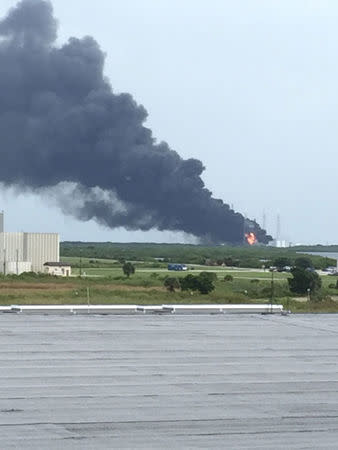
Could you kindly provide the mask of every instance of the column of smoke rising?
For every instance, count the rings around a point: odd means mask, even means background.
[[[213,242],[242,242],[244,218],[221,201],[213,198],[211,192],[205,188],[201,175],[204,169],[203,164],[197,159],[184,160],[164,142],[157,144],[150,129],[144,126],[148,114],[143,106],[138,105],[129,94],[114,94],[110,83],[103,75],[104,55],[95,40],[89,36],[82,39],[72,38],[62,47],[56,47],[57,27],[51,4],[44,0],[22,0],[0,22],[0,159],[0,183],[24,189],[49,191],[57,195],[64,212],[83,220],[95,219],[99,223],[112,228],[121,226],[130,229],[153,229],[182,231]],[[254,221],[250,224],[262,243],[269,239]],[[69,185],[73,190],[69,196]]]

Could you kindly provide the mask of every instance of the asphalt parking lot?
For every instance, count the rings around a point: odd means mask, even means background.
[[[338,449],[338,315],[308,315],[272,316],[268,315],[106,316],[53,316],[0,314],[0,415],[1,449],[180,449],[184,448],[233,449]]]

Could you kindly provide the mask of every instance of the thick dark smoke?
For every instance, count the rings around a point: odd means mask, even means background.
[[[0,182],[6,185],[39,191],[53,188],[72,184],[72,195],[60,195],[60,202],[64,211],[84,220],[94,219],[105,226],[146,230],[153,229],[182,231],[213,242],[242,243],[246,225],[243,216],[233,211],[220,200],[212,198],[212,193],[206,189],[202,180],[203,164],[195,159],[184,160],[165,143],[157,143],[150,130],[144,126],[147,116],[147,111],[128,94],[114,94],[108,80],[103,75],[105,57],[95,40],[89,36],[82,39],[72,38],[60,48],[55,45],[57,26],[50,2],[42,0],[23,0],[16,5],[0,23]],[[249,228],[256,232],[261,243],[269,239],[256,222],[250,221]]]

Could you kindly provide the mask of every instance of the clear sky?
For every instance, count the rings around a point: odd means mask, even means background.
[[[60,44],[72,36],[93,35],[107,55],[106,72],[116,92],[130,92],[149,112],[148,124],[158,139],[166,141],[185,158],[192,157],[201,159],[206,167],[203,178],[208,188],[236,209],[261,223],[265,210],[268,231],[275,236],[277,213],[281,216],[281,236],[293,242],[312,243],[337,243],[338,221],[337,194],[338,140],[338,2],[333,0],[136,0],[52,0],[60,24],[59,37]],[[64,240],[119,241],[183,241],[184,235],[152,231],[146,233],[104,229],[92,222],[84,224],[64,215],[44,198],[2,190],[0,194],[0,208],[6,211],[6,226],[9,231],[59,231]],[[0,0],[0,17],[16,4],[16,0]]]

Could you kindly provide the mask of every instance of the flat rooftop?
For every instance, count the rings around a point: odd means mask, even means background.
[[[157,449],[189,448],[232,449],[336,449],[338,440],[338,315],[216,315],[56,316],[0,314],[0,414],[1,448],[10,449]]]

